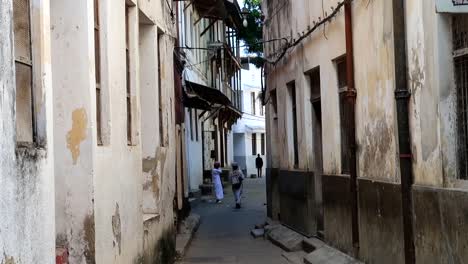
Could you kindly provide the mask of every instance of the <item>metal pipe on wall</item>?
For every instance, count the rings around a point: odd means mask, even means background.
[[[406,44],[405,4],[406,0],[393,0],[393,18],[394,38],[395,72],[395,96],[397,111],[398,137],[400,167],[403,222],[405,261],[408,264],[415,263],[415,255],[413,231],[413,202],[411,189],[413,184],[412,159],[410,136],[409,117],[409,102],[411,95],[408,86],[408,72]]]
[[[356,164],[357,160],[356,155],[356,128],[355,121],[356,123],[355,113],[356,97],[357,95],[355,87],[354,70],[354,55],[353,38],[352,15],[352,9],[351,0],[347,0],[344,6],[345,14],[345,27],[346,49],[347,85],[347,91],[345,92],[346,112],[346,127],[347,139],[349,143],[350,153],[350,183],[352,226],[352,239],[355,257],[357,256],[359,251],[359,234],[358,211],[357,177],[357,171]]]

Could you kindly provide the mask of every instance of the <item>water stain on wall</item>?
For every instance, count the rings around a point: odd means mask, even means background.
[[[95,227],[94,214],[92,214],[87,216],[84,220],[83,226],[84,234],[84,239],[86,243],[86,248],[84,254],[86,259],[86,263],[89,264],[95,264]]]
[[[119,250],[119,254],[121,254],[121,221],[120,216],[119,205],[120,204],[116,203],[116,207],[114,215],[112,217],[112,228],[115,240],[114,245],[115,248],[115,243],[116,241]]]
[[[4,253],[4,257],[1,263],[2,264],[14,264],[16,263],[13,257],[9,257],[5,254]]]
[[[80,143],[86,139],[87,117],[85,108],[81,108],[73,111],[72,116],[72,126],[71,130],[67,134],[67,147],[70,151],[73,159],[73,163],[75,166],[80,155]]]

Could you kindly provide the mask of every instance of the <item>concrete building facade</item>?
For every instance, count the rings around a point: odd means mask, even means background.
[[[219,161],[222,167],[227,167],[233,160],[233,145],[232,126],[241,115],[240,108],[240,47],[237,32],[242,23],[239,5],[236,0],[218,0],[212,1],[180,2],[179,6],[178,31],[180,35],[178,51],[184,66],[182,81],[184,93],[185,117],[185,149],[187,164],[187,179],[186,192],[195,192],[206,180],[211,181],[211,170],[215,161]]]
[[[29,5],[24,1],[1,0],[0,6],[0,114],[2,121],[0,125],[0,182],[2,190],[0,194],[0,263],[53,263],[55,257],[54,154],[52,79],[50,39],[49,0],[35,0]],[[31,31],[32,22],[37,30]],[[34,43],[33,47],[28,43]]]
[[[182,152],[182,122],[176,120],[176,110],[181,105],[175,96],[178,91],[173,53],[177,38],[175,6],[172,1],[102,0],[73,1],[51,0],[2,0],[0,4],[1,19],[0,54],[2,91],[0,113],[2,117],[0,148],[0,179],[2,186],[0,213],[0,263],[134,263],[166,263],[173,247],[178,213],[182,208],[182,186],[184,182]]]
[[[467,196],[466,181],[465,129],[466,53],[467,5],[466,1],[431,0],[427,1],[378,0],[372,1],[287,1],[265,0],[262,6],[265,17],[264,39],[273,41],[265,44],[267,85],[266,103],[267,108],[268,158],[268,214],[307,235],[319,235],[332,245],[369,263],[459,263],[468,259],[463,247],[467,244],[459,239],[462,231],[468,226],[467,209],[464,202]]]
[[[233,127],[234,161],[238,163],[245,175],[249,176],[254,175],[258,176],[255,161],[259,153],[266,166],[266,144],[265,123],[265,110],[261,98],[261,88],[259,84],[261,76],[259,76],[260,70],[258,69],[255,73],[251,73],[252,79],[255,79],[257,83],[254,83],[247,81],[250,72],[242,69],[243,80],[241,101],[243,116]],[[262,176],[265,176],[266,168],[264,165],[262,172]]]

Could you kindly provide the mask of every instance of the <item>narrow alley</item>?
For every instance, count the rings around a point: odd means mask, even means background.
[[[259,179],[247,179],[244,185],[243,202],[243,206],[240,210],[234,209],[234,201],[232,193],[229,187],[225,189],[225,198],[222,204],[218,204],[214,203],[214,198],[199,204],[192,211],[201,216],[201,224],[184,258],[180,264],[261,264],[284,264],[289,263],[281,256],[282,250],[274,245],[266,239],[260,238],[254,239],[249,233],[252,228],[257,224],[264,222],[266,218],[266,208],[265,203],[266,199],[265,182],[264,178]]]
[[[0,264],[415,264],[468,263],[468,55],[468,0],[60,0],[0,0]],[[242,185],[242,209],[239,202]]]

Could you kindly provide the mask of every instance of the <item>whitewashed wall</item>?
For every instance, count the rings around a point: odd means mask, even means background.
[[[35,101],[36,124],[38,128],[38,140],[35,144],[19,147],[16,140],[16,119],[15,108],[16,88],[15,83],[13,23],[13,0],[0,0],[0,116],[2,120],[0,127],[0,182],[1,189],[0,196],[0,263],[41,263],[50,264],[55,263],[55,227],[54,176],[53,159],[54,161],[52,114],[53,108],[52,101],[50,43],[49,0],[33,0],[31,5],[32,19],[37,30],[32,34],[32,40],[35,44],[34,65],[35,69],[34,80],[34,96],[40,100]]]

